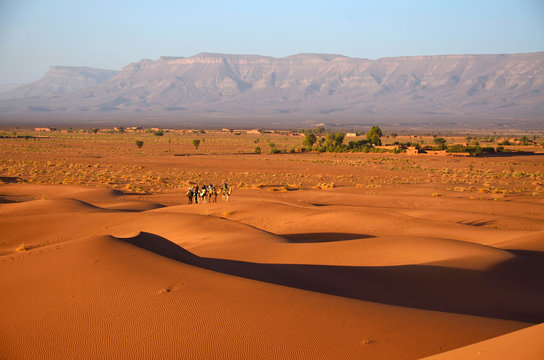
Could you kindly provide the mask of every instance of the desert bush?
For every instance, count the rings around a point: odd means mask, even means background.
[[[363,151],[364,146],[365,147],[370,148],[371,146],[370,141],[368,140],[360,140],[356,141],[350,141],[348,144],[348,149],[352,151]]]
[[[314,188],[322,189],[335,188],[335,184],[332,182],[330,183],[318,183]]]
[[[528,145],[532,143],[532,141],[525,135],[524,135],[518,140],[520,141],[522,145]]]
[[[466,152],[466,146],[465,146],[461,144],[455,144],[447,147],[446,151],[450,153],[459,153]]]
[[[455,144],[447,147],[446,151],[450,153],[468,153],[472,156],[476,156],[480,154],[491,153],[495,153],[495,149],[492,147],[471,146],[467,146],[459,144]]]
[[[25,243],[21,243],[16,249],[16,251],[20,252],[25,251],[27,251],[31,249],[32,248],[28,245],[23,244]]]

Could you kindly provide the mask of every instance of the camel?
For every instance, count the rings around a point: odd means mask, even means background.
[[[214,203],[217,202],[217,192],[216,188],[211,185],[209,186],[208,187],[208,193],[207,191],[208,197],[208,202],[212,203],[212,198]]]
[[[229,202],[229,198],[232,192],[232,188],[228,187],[229,186],[225,186],[221,188],[220,191],[222,195],[222,198],[224,202]]]
[[[207,199],[209,197],[207,196],[208,192],[207,188],[204,186],[202,186],[202,188],[200,192],[201,203],[207,203]]]
[[[188,204],[192,204],[193,203],[193,199],[194,193],[192,188],[189,188],[189,189],[186,194],[188,200]],[[195,201],[196,203],[196,199],[195,197]]]
[[[208,186],[203,185],[202,188],[197,187],[189,188],[186,194],[188,200],[188,204],[192,204],[194,200],[194,204],[204,203],[208,203],[217,202],[218,190],[211,184]],[[219,191],[222,195],[224,201],[228,202],[228,198],[232,190],[227,187],[225,188],[220,188]]]

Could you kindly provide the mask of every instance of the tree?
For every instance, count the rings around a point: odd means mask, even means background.
[[[381,145],[381,138],[383,135],[382,130],[377,126],[372,126],[368,133],[367,134],[367,139],[374,145]]]
[[[440,147],[440,149],[445,149],[446,147],[446,139],[442,137],[435,137],[433,140],[433,141],[436,145]]]
[[[346,135],[342,132],[340,131],[335,134],[335,133],[328,132],[324,140],[325,141],[325,145],[326,151],[331,152],[335,152],[342,151],[344,148],[343,142]],[[323,141],[323,137],[319,142],[320,146],[322,146]]]
[[[194,139],[193,138],[192,143],[196,150],[197,150],[201,142],[202,141],[198,139]]]
[[[158,130],[154,132],[153,131],[153,135],[158,136],[163,136],[164,134],[163,130]]]
[[[303,145],[310,150],[313,146],[317,140],[317,138],[315,134],[313,133],[307,133],[304,140],[303,141]]]
[[[319,135],[323,135],[321,134],[325,133],[325,128],[323,126],[319,126],[315,129],[315,133]]]
[[[257,154],[261,154],[261,148],[258,146],[256,146],[254,150],[255,153]]]
[[[138,148],[141,148],[143,146],[144,142],[140,140],[136,140],[135,143]]]
[[[337,147],[341,147],[343,144],[343,140],[344,142],[345,135],[343,132],[339,131],[334,136],[334,145]]]
[[[325,139],[325,143],[327,148],[332,147],[334,143],[334,134],[330,132],[329,131],[326,135]]]

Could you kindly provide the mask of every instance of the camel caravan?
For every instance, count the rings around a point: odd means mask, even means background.
[[[233,189],[226,184],[228,183],[224,183],[223,186],[218,189],[211,184],[207,185],[202,185],[202,187],[197,186],[189,188],[186,194],[188,202],[188,204],[193,204],[216,203],[217,199],[218,193],[221,194],[222,202],[228,202]]]

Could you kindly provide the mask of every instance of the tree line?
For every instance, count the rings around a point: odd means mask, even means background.
[[[321,136],[324,131],[322,128],[310,129],[305,131],[305,137],[302,143],[304,151],[335,152],[370,152],[378,150],[374,147],[382,144],[381,140],[383,133],[379,126],[372,126],[370,130],[366,134],[366,139],[354,141],[349,141],[346,145],[344,142],[346,135],[343,131],[339,131],[335,133],[331,132],[327,132],[325,136]]]

